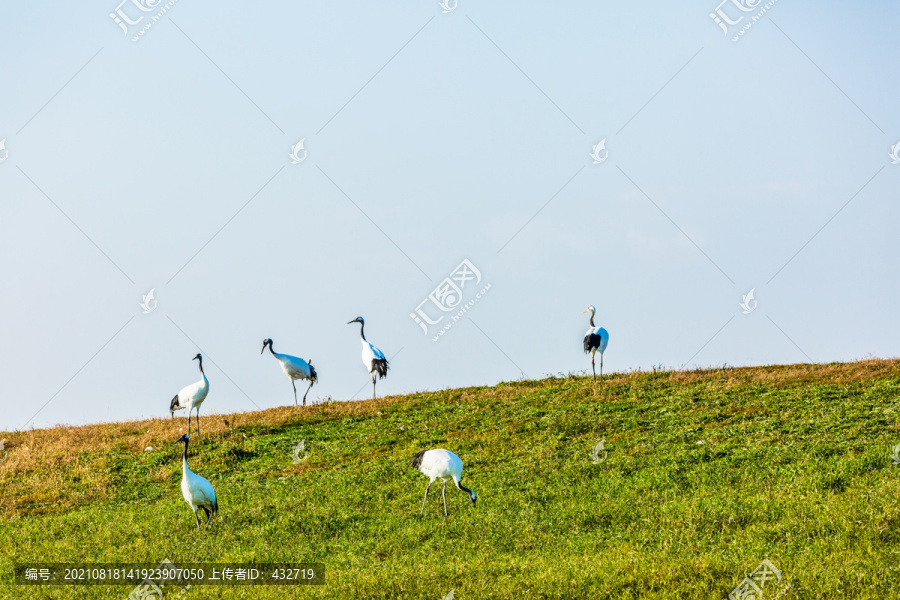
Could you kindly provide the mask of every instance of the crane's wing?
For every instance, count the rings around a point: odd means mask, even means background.
[[[607,331],[601,327],[596,327],[588,330],[584,338],[584,351],[587,352],[598,350],[602,353],[608,344],[609,337]]]
[[[202,382],[196,382],[181,389],[178,394],[179,404],[185,405],[192,396],[198,391],[202,384]]]
[[[194,474],[195,480],[192,484],[194,494],[199,505],[205,506],[209,508],[217,505],[216,495],[212,485],[208,480],[198,475]]]
[[[382,351],[370,343],[369,346],[375,358],[377,358],[381,360],[386,360],[386,358]]]
[[[311,374],[310,365],[304,360],[295,356],[285,355],[279,355],[284,372],[295,379],[302,378],[309,378]]]

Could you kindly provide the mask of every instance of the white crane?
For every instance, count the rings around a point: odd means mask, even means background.
[[[200,520],[198,514],[198,509],[202,509],[207,515],[207,530],[212,517],[218,510],[216,495],[212,485],[208,480],[192,472],[188,467],[187,458],[189,436],[185,434],[175,442],[184,444],[183,455],[183,475],[181,483],[181,488],[184,499],[193,509],[197,526],[200,531]]]
[[[190,425],[191,413],[195,408],[197,412],[197,432],[199,435],[199,410],[200,406],[207,397],[209,390],[209,382],[204,372],[202,362],[202,356],[199,352],[192,360],[198,360],[201,374],[201,380],[182,389],[178,393],[172,400],[170,404],[170,413],[174,419],[174,411],[188,408],[189,429],[190,434]]]
[[[317,382],[317,374],[310,361],[306,361],[300,358],[284,354],[275,353],[272,346],[273,342],[271,338],[266,338],[263,343],[261,354],[263,353],[267,345],[272,355],[279,361],[284,372],[291,380],[295,398],[295,405],[297,405],[297,391],[294,381],[298,379],[310,380],[310,384],[303,396],[303,405],[305,406],[307,395],[313,384]]]
[[[357,322],[361,325],[360,331],[362,347],[362,361],[372,378],[373,388],[373,400],[375,397],[376,374],[383,379],[387,374],[389,368],[389,364],[382,351],[366,340],[364,333],[364,327],[365,321],[361,316],[347,323],[350,324]]]
[[[418,470],[425,475],[430,478],[423,500],[422,508],[420,513],[424,512],[425,502],[432,483],[439,478],[443,480],[442,494],[445,512],[447,517],[446,492],[447,477],[451,478],[459,490],[468,494],[474,508],[477,498],[475,492],[460,484],[463,465],[461,459],[453,452],[443,449],[431,449],[418,452],[411,461],[410,466]]]
[[[590,323],[590,327],[587,331],[584,337],[583,344],[585,353],[591,352],[592,358],[592,368],[594,379],[596,379],[595,360],[595,355],[598,350],[601,356],[600,374],[602,379],[603,354],[608,344],[609,338],[609,334],[604,328],[594,326],[595,307],[591,305],[580,314],[591,312]]]

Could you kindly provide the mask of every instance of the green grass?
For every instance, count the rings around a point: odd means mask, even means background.
[[[496,598],[672,598],[721,600],[766,557],[777,566],[791,587],[781,598],[894,598],[900,589],[900,469],[889,456],[900,439],[897,404],[900,393],[900,360],[858,363],[608,375],[602,383],[573,376],[353,402],[203,418],[204,435],[191,443],[191,467],[215,485],[221,510],[207,532],[199,534],[180,492],[180,445],[174,444],[185,418],[2,434],[10,454],[0,467],[0,567],[4,574],[0,598],[126,598],[133,586],[29,587],[12,585],[7,577],[16,561],[160,562],[319,562],[325,564],[325,585],[313,587],[193,587],[182,598],[441,598],[453,588],[457,600]],[[477,509],[458,490],[448,488],[449,519],[443,515],[439,490],[432,489],[424,515],[418,514],[427,479],[407,465],[416,450],[448,447],[464,460],[463,482],[478,493]],[[293,464],[290,449],[303,438],[310,453],[305,463]],[[591,447],[605,438],[607,460],[592,465]],[[767,587],[764,598],[773,598],[778,588]]]

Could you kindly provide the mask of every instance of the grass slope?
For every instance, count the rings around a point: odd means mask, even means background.
[[[900,392],[900,361],[871,360],[853,363],[607,375],[602,383],[574,376],[384,398],[204,418],[202,439],[191,441],[191,468],[213,481],[221,508],[208,533],[198,533],[180,493],[180,446],[175,443],[185,418],[6,433],[8,454],[0,466],[0,569],[6,578],[16,560],[122,562],[316,561],[326,566],[326,584],[319,587],[193,587],[182,598],[441,598],[453,588],[457,600],[495,598],[647,598],[722,599],[766,557],[784,573],[785,598],[896,598],[900,587],[900,470],[889,457],[900,436],[896,401]],[[424,516],[418,512],[427,479],[407,466],[414,452],[427,447],[446,447],[463,457],[463,481],[479,494],[477,509],[457,489],[448,490],[449,519],[443,518],[440,495],[432,490]],[[2,598],[126,598],[132,587],[21,587],[2,581]],[[305,438],[309,459],[293,465],[291,448]],[[592,465],[591,447],[605,438],[607,460]]]

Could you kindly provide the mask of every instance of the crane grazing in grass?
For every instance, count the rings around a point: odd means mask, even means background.
[[[603,354],[608,344],[609,338],[608,332],[603,327],[596,327],[594,323],[595,307],[591,305],[580,314],[591,312],[590,323],[590,327],[585,334],[583,342],[584,352],[592,354],[592,368],[594,379],[596,379],[595,358],[595,354],[599,351],[601,357],[600,374],[602,379],[603,358]]]
[[[199,436],[199,410],[200,406],[207,397],[209,390],[209,382],[204,372],[202,362],[202,356],[199,352],[192,360],[199,360],[199,369],[201,373],[201,380],[182,389],[178,393],[172,400],[170,404],[170,412],[173,418],[176,410],[188,408],[189,429],[188,433],[190,433],[190,425],[191,413],[195,408],[197,412],[197,432]]]
[[[446,493],[447,477],[451,478],[459,490],[469,495],[471,502],[475,507],[477,498],[475,492],[460,484],[463,465],[461,459],[454,453],[444,449],[432,449],[419,451],[411,461],[410,466],[418,470],[431,479],[427,487],[420,512],[424,512],[425,503],[432,483],[439,478],[443,480],[442,496],[444,504],[445,516],[447,516]]]
[[[357,322],[361,325],[360,331],[362,347],[362,361],[372,378],[373,388],[373,399],[376,398],[375,390],[376,380],[376,374],[383,379],[387,374],[389,368],[389,364],[382,351],[366,340],[364,333],[364,327],[365,321],[361,316],[347,323],[350,324]]]
[[[208,480],[192,472],[189,468],[187,463],[189,436],[185,434],[175,442],[184,444],[183,455],[183,475],[181,483],[181,488],[184,499],[193,509],[198,530],[202,527],[198,514],[198,509],[202,509],[206,513],[207,519],[206,530],[208,528],[212,515],[217,514],[218,506],[216,495],[212,485]]]
[[[284,354],[275,353],[272,346],[273,342],[270,338],[264,340],[261,351],[261,355],[267,346],[274,357],[279,361],[284,372],[291,380],[294,391],[295,401],[295,405],[297,405],[297,391],[294,381],[300,379],[311,381],[303,397],[303,405],[305,406],[307,394],[311,388],[317,381],[317,374],[310,361],[306,361],[300,358]]]

